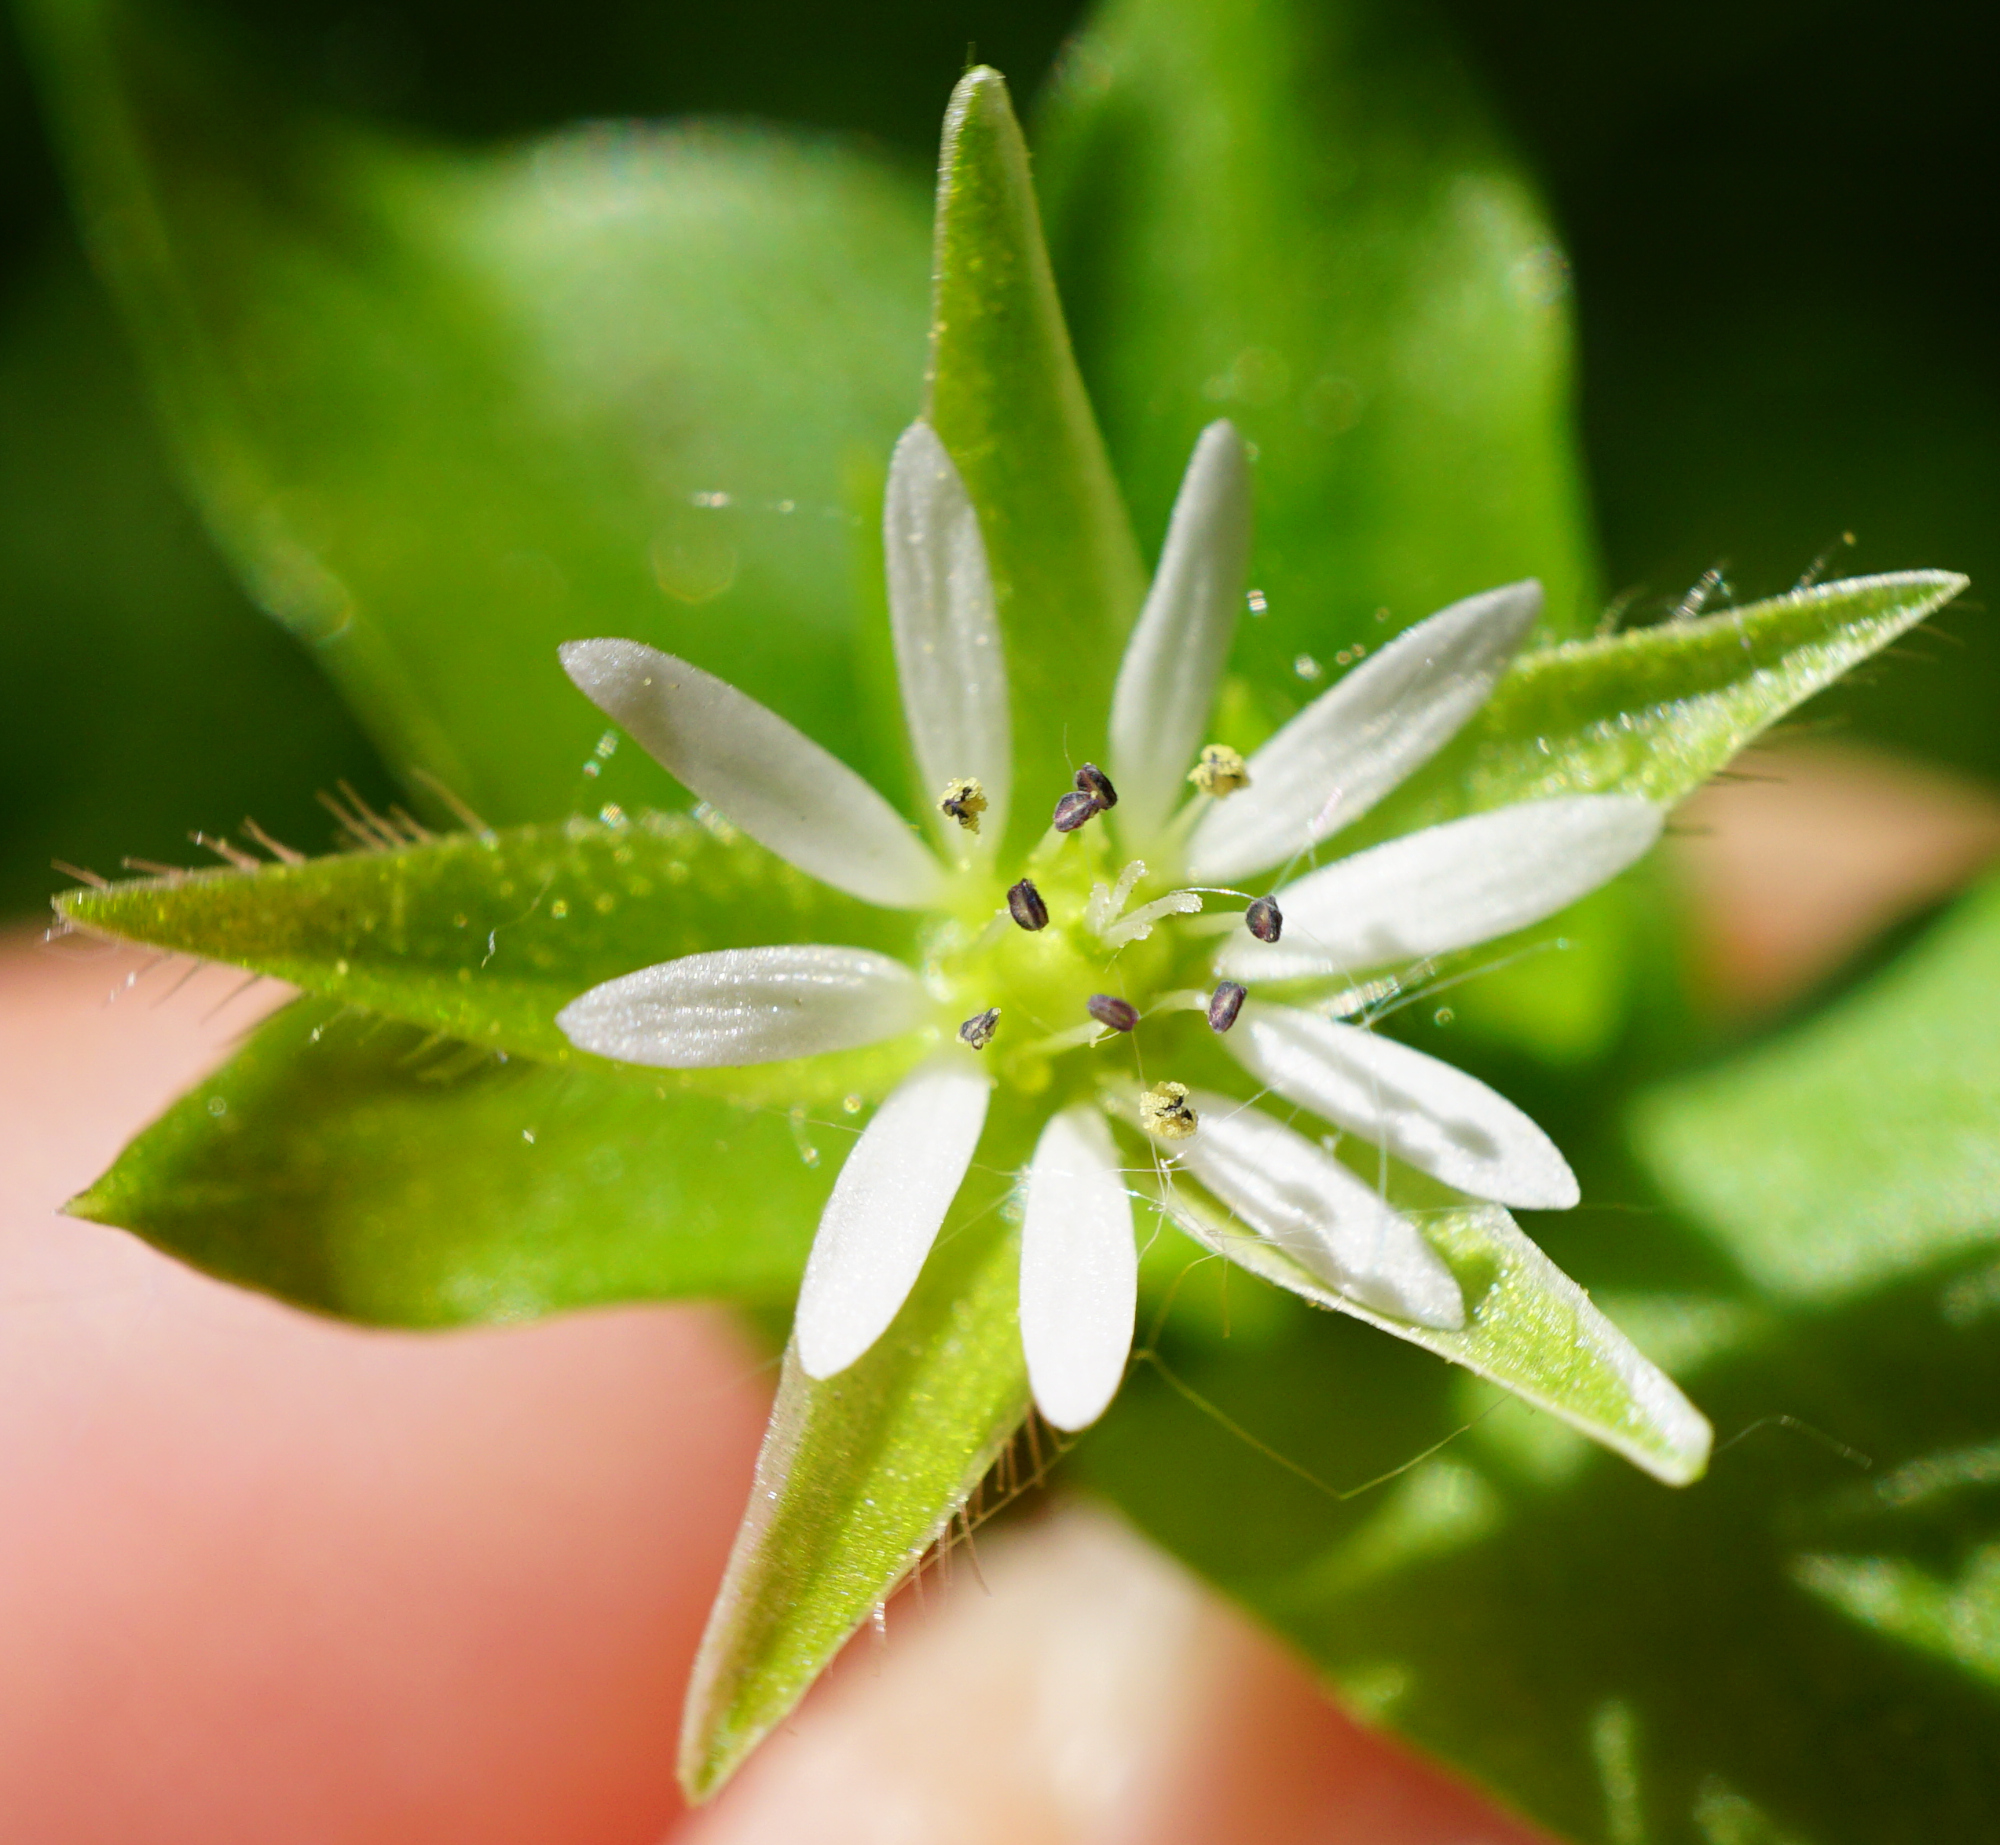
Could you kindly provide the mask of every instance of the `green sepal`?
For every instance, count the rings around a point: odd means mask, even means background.
[[[261,1025],[225,1067],[182,1097],[126,1147],[108,1173],[66,1207],[71,1215],[125,1229],[201,1271],[311,1309],[374,1325],[423,1327],[510,1321],[615,1302],[705,1298],[781,1307],[789,1302],[851,1125],[670,1091],[645,1073],[599,1064],[563,1070],[512,1060],[308,997]]]
[[[64,893],[57,906],[64,919],[87,930],[247,969],[483,1049],[573,1066],[610,1067],[572,1047],[554,1022],[557,1011],[592,985],[686,953],[769,944],[824,941],[908,954],[914,938],[911,919],[858,902],[817,882],[738,833],[678,815],[652,813],[616,824],[578,819],[561,825],[446,835],[414,843],[247,870],[217,868]],[[885,1092],[923,1048],[913,1039],[825,1057],[728,1069],[648,1072],[661,1087],[790,1104]]]
[[[1019,1128],[995,1154],[992,1135],[959,1194],[919,1283],[889,1331],[855,1365],[825,1381],[810,1380],[789,1352],[748,1508],[703,1640],[684,1713],[680,1779],[691,1800],[707,1800],[794,1705],[849,1638],[887,1599],[941,1537],[1028,1413],[1029,1395],[1017,1319],[1019,1237],[1002,1210],[1012,1183],[1011,1165],[1027,1152],[1027,1129]]]
[[[925,413],[957,463],[979,514],[1007,652],[1018,798],[1010,831],[1020,846],[1039,836],[1074,763],[1102,753],[1112,686],[1125,633],[1144,595],[1145,578],[1131,530],[1072,352],[1045,247],[1026,152],[1003,78],[982,67],[968,72],[954,92],[946,117],[937,192],[931,361]]]
[[[1784,715],[1959,595],[1969,580],[1951,571],[1918,570],[1830,582],[1703,617],[1526,653],[1514,663],[1489,700],[1450,748],[1356,830],[1356,838],[1390,836],[1464,814],[1561,794],[1627,792],[1668,806],[1687,795]]]
[[[1714,1435],[1710,1426],[1665,1372],[1649,1360],[1521,1230],[1507,1211],[1496,1206],[1443,1204],[1411,1213],[1425,1238],[1458,1280],[1465,1301],[1466,1325],[1457,1331],[1430,1328],[1379,1313],[1322,1284],[1278,1246],[1242,1228],[1183,1174],[1154,1190],[1159,1210],[1202,1246],[1320,1307],[1341,1312],[1453,1362],[1545,1411],[1669,1485],[1684,1486],[1704,1473]]]

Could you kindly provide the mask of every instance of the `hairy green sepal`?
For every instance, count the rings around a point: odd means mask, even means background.
[[[691,1798],[707,1799],[790,1710],[853,1632],[878,1609],[939,1539],[1028,1412],[1028,1389],[1016,1314],[1019,1238],[999,1209],[1012,1182],[1005,1158],[969,1175],[917,1288],[890,1329],[862,1359],[834,1378],[813,1382],[789,1353],[748,1509],[703,1641],[684,1717],[679,1774]],[[1024,1159],[1030,1143],[1018,1130],[1005,1152]]]
[[[185,1094],[125,1148],[111,1170],[66,1207],[72,1215],[123,1228],[203,1271],[309,1308],[374,1325],[423,1327],[511,1321],[615,1302],[705,1297],[782,1307],[790,1302],[828,1188],[855,1126],[843,1113],[795,1114],[671,1090],[648,1073],[593,1063],[560,1069],[491,1052],[309,997],[259,1027],[223,1070]]]
[[[798,942],[833,942],[907,953],[914,935],[911,921],[834,892],[739,834],[675,815],[652,813],[614,825],[594,821],[471,833],[251,870],[215,869],[66,893],[57,903],[65,919],[88,930],[281,978],[305,990],[486,1049],[560,1064],[601,1063],[572,1047],[555,1023],[557,1011],[589,987],[650,964],[705,950]],[[877,1096],[910,1061],[911,1047],[890,1046],[797,1063],[654,1073],[662,1086],[790,1103],[839,1097],[856,1088]]]

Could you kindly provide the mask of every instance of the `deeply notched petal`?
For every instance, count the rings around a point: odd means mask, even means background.
[[[577,1047],[618,1061],[663,1068],[727,1067],[809,1057],[882,1041],[921,1026],[932,1008],[919,978],[902,963],[870,950],[831,945],[788,945],[705,952],[658,964],[591,989],[557,1014],[557,1024]]]
[[[1355,820],[1440,750],[1481,706],[1542,610],[1542,589],[1532,579],[1461,600],[1409,629],[1307,707],[1249,759],[1249,786],[1203,817],[1190,837],[1186,866],[1191,880],[1225,882],[1283,863]]]
[[[958,777],[979,779],[988,804],[979,835],[989,846],[1004,835],[1011,780],[1011,723],[1006,669],[994,593],[978,519],[957,468],[935,432],[920,420],[899,439],[891,464],[884,511],[885,554],[893,639],[906,717],[927,797]],[[949,851],[962,854],[972,839],[949,820],[942,822]]]
[[[1371,1140],[1419,1169],[1468,1194],[1521,1208],[1566,1209],[1581,1196],[1574,1175],[1558,1149],[1532,1120],[1489,1087],[1445,1062],[1375,1033],[1286,1007],[1257,1003],[1246,1006],[1226,1045],[1256,1080],[1299,1106]]]
[[[1110,716],[1112,761],[1122,799],[1119,831],[1135,851],[1145,849],[1187,791],[1185,776],[1203,740],[1244,595],[1251,539],[1251,482],[1246,447],[1232,424],[1223,419],[1207,426],[1197,443],[1175,505],[1157,573],[1121,663]]]
[[[1132,1339],[1136,1311],[1137,1261],[1130,1202],[1107,1125],[1094,1110],[1075,1106],[1051,1118],[1039,1138],[1027,1176],[1019,1293],[1021,1335],[1033,1396],[1042,1415],[1060,1430],[1080,1430],[1101,1416],[1121,1382]]]
[[[949,1053],[914,1072],[887,1098],[849,1152],[823,1213],[804,1278],[793,1329],[799,1360],[808,1376],[823,1380],[860,1359],[890,1325],[910,1292],[974,1155],[986,1115],[991,1084],[956,1055]]]
[[[1201,1118],[1200,1130],[1177,1155],[1179,1163],[1245,1223],[1277,1245],[1316,1278],[1367,1307],[1430,1328],[1455,1329],[1464,1323],[1464,1301],[1456,1280],[1411,1221],[1330,1154],[1262,1111],[1227,1096],[1199,1092],[1190,1098]]]
[[[1418,959],[1492,939],[1542,920],[1597,888],[1639,859],[1657,839],[1665,819],[1661,808],[1626,795],[1574,795],[1518,804],[1408,834],[1319,869],[1279,891],[1286,924],[1281,942],[1266,945],[1245,935],[1229,938],[1216,963],[1226,977],[1245,982],[1346,974],[1356,969]]]
[[[681,782],[746,833],[808,874],[863,900],[894,908],[927,908],[939,899],[946,883],[943,868],[891,806],[859,775],[772,711],[724,681],[674,656],[629,640],[597,639],[568,642],[560,649],[561,662],[575,684]]]

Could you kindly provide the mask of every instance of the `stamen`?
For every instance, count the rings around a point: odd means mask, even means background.
[[[1246,997],[1246,989],[1239,984],[1225,980],[1217,986],[1207,1008],[1207,1016],[1211,1029],[1218,1034],[1227,1033],[1236,1021]]]
[[[1058,833],[1074,832],[1101,810],[1093,795],[1078,790],[1064,794],[1056,804],[1053,812],[1052,825]]]
[[[990,1008],[964,1021],[958,1029],[958,1038],[975,1051],[982,1050],[991,1042],[997,1030],[1000,1013],[999,1008]]]
[[[1095,1045],[1104,1041],[1106,1033],[1104,1027],[1093,1021],[1037,1040],[1028,1045],[1020,1054],[1028,1058],[1051,1057],[1075,1049]]]
[[[1280,939],[1283,926],[1282,914],[1274,896],[1266,895],[1252,900],[1244,914],[1245,924],[1251,934],[1262,943],[1273,944]]]
[[[1091,796],[1100,810],[1117,806],[1118,796],[1109,778],[1095,764],[1087,762],[1075,772],[1074,783],[1077,790]]]
[[[1045,902],[1032,880],[1024,878],[1008,889],[1007,904],[1013,919],[1024,931],[1037,932],[1047,927],[1049,920],[1049,913]]]
[[[1139,1021],[1139,1013],[1128,1001],[1112,995],[1094,994],[1086,1002],[1086,1009],[1092,1017],[1105,1027],[1122,1032],[1131,1032]]]
[[[985,812],[989,804],[979,779],[969,778],[955,778],[947,784],[937,802],[938,809],[962,828],[977,835],[980,829],[980,815]]]
[[[1227,744],[1211,744],[1203,749],[1196,765],[1186,779],[1202,793],[1220,800],[1250,785],[1244,756]]]
[[[1107,948],[1117,949],[1131,942],[1147,939],[1155,923],[1169,916],[1194,914],[1202,909],[1202,898],[1193,891],[1177,891],[1155,900],[1101,931],[1101,938]]]
[[[1123,868],[1114,886],[1099,882],[1094,884],[1085,905],[1085,925],[1094,933],[1101,935],[1114,924],[1123,911],[1132,891],[1147,870],[1142,860],[1133,860]]]
[[[1186,1085],[1174,1082],[1161,1082],[1144,1091],[1139,1098],[1140,1127],[1156,1138],[1173,1141],[1183,1140],[1192,1136],[1198,1127],[1198,1116],[1187,1100],[1189,1091]]]

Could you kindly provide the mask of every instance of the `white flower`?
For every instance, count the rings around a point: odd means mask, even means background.
[[[804,1276],[794,1335],[803,1370],[824,1379],[862,1356],[898,1314],[976,1154],[996,1082],[1047,1110],[1022,1186],[1021,1335],[1037,1406],[1064,1430],[1093,1422],[1117,1389],[1131,1346],[1138,1275],[1127,1168],[1106,1118],[1151,1126],[1147,1160],[1172,1183],[1185,1174],[1320,1283],[1380,1313],[1434,1328],[1464,1323],[1459,1285],[1410,1218],[1320,1144],[1243,1099],[1170,1081],[1143,1098],[1136,1051],[1157,1041],[1201,1062],[1192,1011],[1255,1084],[1475,1198],[1536,1209],[1573,1206],[1579,1189],[1560,1152],[1524,1114],[1470,1075],[1343,1018],[1362,1010],[1365,974],[1477,944],[1557,912],[1639,858],[1660,832],[1659,810],[1627,796],[1574,796],[1527,803],[1436,826],[1291,876],[1310,854],[1438,752],[1484,701],[1540,611],[1540,587],[1524,582],[1464,600],[1410,629],[1312,703],[1243,764],[1205,735],[1243,594],[1250,533],[1249,477],[1241,439],[1222,421],[1201,436],[1177,502],[1162,560],[1110,696],[1110,775],[1086,764],[1070,787],[1015,788],[1004,646],[977,516],[944,445],[920,422],[897,444],[884,523],[894,644],[913,753],[931,802],[929,846],[872,786],[768,709],[693,665],[628,640],[575,641],[561,655],[574,682],[695,794],[806,873],[867,902],[934,916],[922,968],[852,946],[778,946],[691,955],[593,988],[564,1010],[558,1022],[580,1048],[635,1063],[691,1069],[803,1058],[908,1036],[914,1068],[882,1103],[837,1175]],[[1058,802],[1054,827],[1023,859],[1007,862],[1007,816],[1016,796]],[[1254,904],[1225,887],[1277,867],[1284,881]],[[1285,982],[1291,1004],[1246,995]]]

